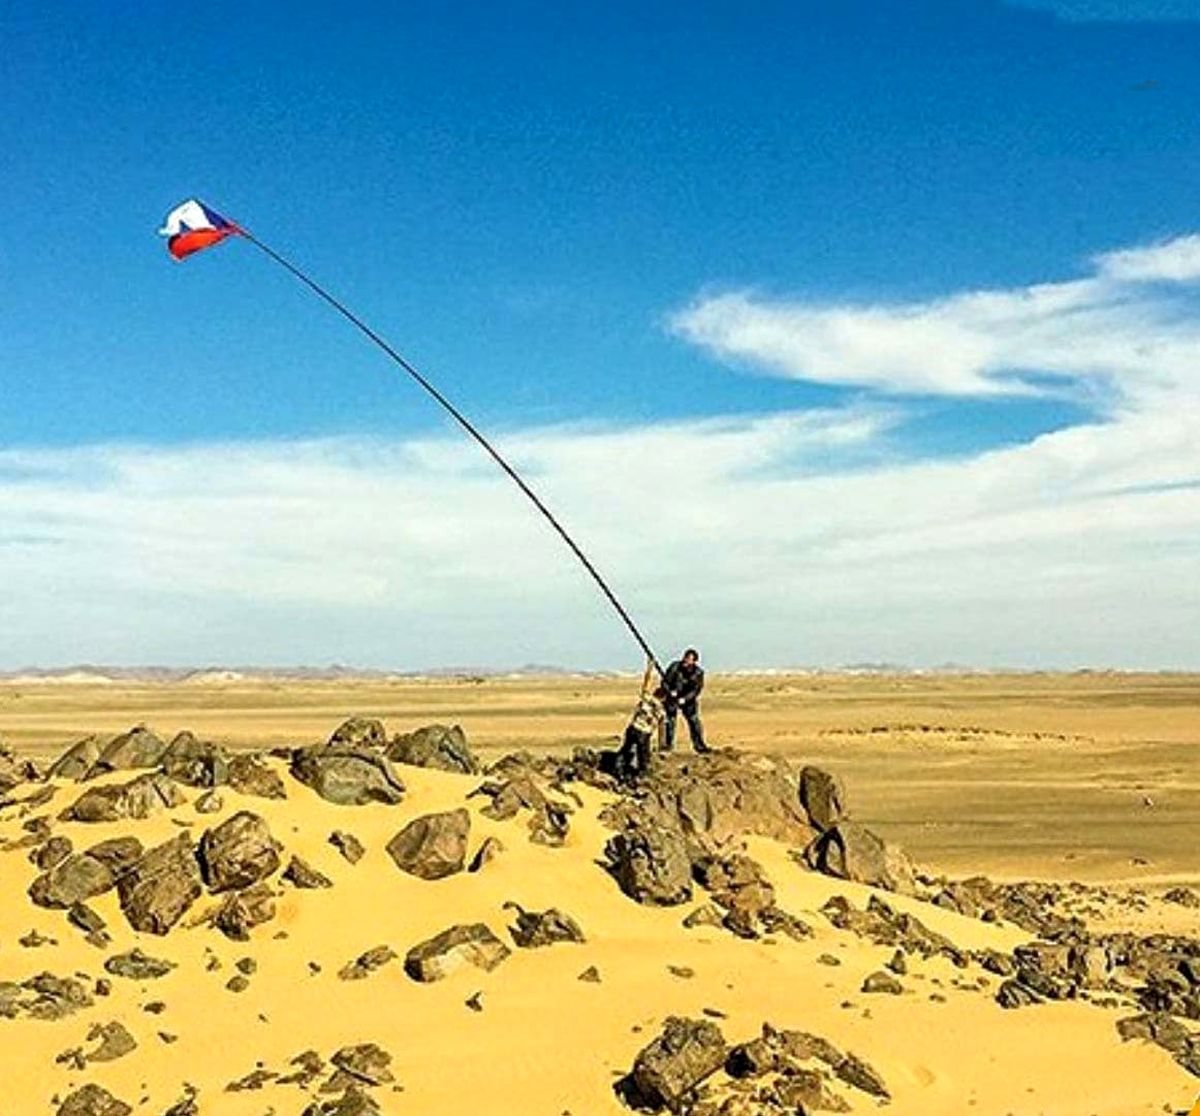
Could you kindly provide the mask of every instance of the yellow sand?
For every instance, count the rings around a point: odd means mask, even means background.
[[[225,812],[205,818],[186,805],[155,819],[111,825],[60,824],[79,848],[115,834],[133,832],[147,845],[172,837],[187,820],[195,836],[237,809],[252,809],[266,818],[277,839],[335,881],[328,891],[283,891],[278,917],[241,945],[202,925],[180,926],[164,939],[130,932],[112,893],[93,901],[114,934],[113,952],[136,945],[180,966],[165,978],[140,984],[114,977],[113,995],[62,1022],[0,1021],[4,1055],[0,1116],[42,1116],[72,1086],[95,1080],[142,1112],[158,1116],[193,1083],[205,1116],[298,1116],[308,1101],[294,1085],[227,1094],[224,1085],[261,1066],[285,1073],[290,1058],[309,1048],[327,1057],[341,1045],[373,1041],[392,1053],[400,1092],[376,1091],[385,1113],[597,1116],[625,1112],[611,1086],[670,1013],[698,1016],[705,1007],[726,1013],[720,1024],[728,1041],[752,1038],[764,1022],[816,1032],[873,1063],[891,1087],[896,1116],[981,1113],[1020,1116],[1111,1116],[1187,1109],[1200,1087],[1156,1047],[1118,1040],[1114,1013],[1077,1003],[1005,1012],[984,992],[954,987],[966,975],[943,961],[914,962],[901,997],[862,995],[858,985],[891,954],[831,927],[815,910],[833,893],[865,903],[869,890],[804,872],[769,840],[750,843],[777,888],[780,906],[813,924],[811,941],[744,942],[718,929],[683,930],[679,922],[689,908],[648,909],[628,901],[596,863],[608,833],[594,816],[603,796],[586,790],[566,847],[552,850],[528,842],[525,816],[500,824],[479,816],[479,799],[470,800],[472,850],[488,835],[499,837],[506,850],[480,872],[429,883],[398,872],[383,847],[409,818],[462,805],[476,779],[401,767],[409,792],[402,806],[335,807],[289,779],[287,801],[252,800],[224,790]],[[589,941],[520,951],[490,974],[468,967],[433,985],[415,984],[395,961],[361,982],[341,981],[336,971],[371,946],[387,944],[398,952],[454,923],[484,921],[507,941],[505,900],[534,909],[555,905],[578,919]],[[0,979],[22,979],[41,970],[99,976],[105,953],[86,944],[60,913],[33,908],[24,891],[37,872],[20,852],[0,852]],[[58,1052],[81,1045],[94,1022],[122,1020],[140,1045],[124,1059],[80,1072],[54,1063]],[[1010,949],[1028,935],[896,899],[963,947]],[[326,842],[335,827],[355,833],[369,851],[352,867]],[[224,988],[240,956],[258,961],[248,990],[237,995]],[[16,938],[34,928],[58,940],[55,946],[21,949]],[[0,840],[20,833],[10,810],[0,817]],[[862,1093],[847,1093],[857,1113],[878,1107]],[[56,812],[79,792],[63,786],[50,808]],[[599,985],[576,979],[591,964],[602,973]],[[469,1011],[463,1001],[481,991],[483,1012]],[[693,968],[691,980],[669,973],[668,964]],[[823,952],[843,959],[837,968],[815,962]],[[220,971],[205,971],[208,950],[221,959]],[[194,925],[211,900],[205,898],[187,916]],[[142,1010],[156,999],[168,1005],[160,1016]],[[179,1036],[171,1045],[159,1040],[159,1030]]]

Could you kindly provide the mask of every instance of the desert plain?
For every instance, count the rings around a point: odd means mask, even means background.
[[[1178,901],[1200,882],[1200,677],[1180,674],[724,674],[716,671],[704,695],[705,726],[721,754],[819,767],[841,779],[848,815],[912,857],[920,883],[909,894],[808,869],[793,842],[749,832],[725,847],[754,861],[796,933],[765,924],[751,935],[688,914],[713,903],[704,886],[679,905],[634,902],[604,865],[614,803],[630,797],[595,781],[542,786],[546,795],[569,806],[569,825],[554,843],[531,840],[527,813],[491,817],[476,789],[494,776],[395,764],[404,792],[397,803],[333,804],[290,776],[286,750],[320,746],[350,716],[380,720],[390,735],[432,724],[460,725],[481,768],[521,750],[538,760],[616,746],[638,684],[632,677],[581,675],[305,680],[208,673],[177,681],[11,678],[0,684],[0,742],[44,766],[89,733],[104,742],[142,723],[165,743],[185,729],[232,752],[256,751],[286,792],[266,798],[221,786],[200,813],[204,787],[180,786],[177,801],[144,817],[86,821],[59,817],[88,788],[122,785],[138,770],[21,783],[0,799],[0,990],[14,1007],[1,1017],[0,1116],[166,1116],[336,1116],[481,1113],[589,1116],[632,1111],[615,1087],[673,1016],[717,1031],[730,1051],[771,1029],[817,1037],[868,1065],[883,1092],[819,1056],[784,1074],[713,1072],[668,1108],[738,1114],[821,1111],[1072,1116],[1189,1112],[1200,1082],[1162,1043],[1120,1032],[1117,1021],[1145,1015],[1136,979],[1114,966],[1089,986],[1014,1007],[996,999],[1010,973],[980,958],[1012,955],[1040,935],[1006,916],[983,918],[931,901],[943,882],[985,875],[998,886],[1029,880],[1057,883],[1055,912],[1097,935],[1168,936],[1181,951],[1200,940],[1200,908]],[[75,853],[112,838],[135,836],[145,850],[208,831],[249,810],[269,829],[280,862],[266,878],[273,916],[234,938],[212,925],[224,897],[207,886],[166,934],[134,929],[114,888],[87,899],[104,931],[87,935],[59,909],[31,903],[28,890],[44,870],[30,861],[51,834],[68,839]],[[414,819],[466,809],[470,858],[490,837],[497,854],[477,868],[428,880],[400,870],[387,846]],[[428,982],[405,971],[410,949],[454,925],[486,925],[506,951],[491,969],[467,962]],[[837,896],[856,912],[881,901],[890,918],[912,917],[947,948],[910,952],[829,914]],[[521,947],[511,904],[565,914],[584,940]],[[40,1010],[35,978],[43,973],[76,982],[83,995],[64,1012]],[[160,977],[110,975],[105,963],[136,948],[170,966]],[[297,856],[330,886],[295,887],[277,871]],[[332,831],[350,831],[365,851],[354,864],[328,841]],[[1186,1013],[1171,1015],[1176,1053],[1199,1027]],[[344,975],[369,954],[363,974]]]

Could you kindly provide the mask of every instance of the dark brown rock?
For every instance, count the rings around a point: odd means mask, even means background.
[[[51,837],[45,842],[32,850],[29,858],[32,863],[41,870],[46,871],[56,866],[73,852],[73,844],[67,836],[56,835]]]
[[[686,840],[682,831],[669,823],[657,824],[646,815],[632,814],[626,819],[626,828],[609,839],[604,849],[610,872],[624,893],[639,903],[655,906],[671,906],[689,901],[692,896],[691,861]]]
[[[586,941],[584,934],[575,919],[556,908],[552,908],[539,912],[526,911],[516,903],[506,902],[503,907],[516,911],[516,923],[510,927],[510,933],[517,946],[524,948],[537,948],[561,942],[582,943]]]
[[[390,840],[386,847],[389,855],[401,870],[425,880],[437,880],[459,872],[464,868],[471,817],[465,807],[451,811],[426,815],[414,819]]]
[[[142,774],[126,783],[93,787],[84,792],[63,815],[64,819],[82,822],[111,822],[126,819],[144,819],[165,809],[170,809],[182,804],[185,800],[177,785],[161,773]]]
[[[402,801],[405,787],[385,755],[365,746],[331,743],[297,750],[293,753],[290,771],[294,778],[309,787],[326,800],[339,805],[362,805],[372,802],[396,804]]]
[[[478,774],[482,769],[469,747],[462,727],[433,724],[396,737],[387,748],[387,755],[392,761],[409,765],[471,775]]]
[[[356,864],[365,854],[365,849],[361,842],[352,834],[345,831],[335,830],[330,834],[329,841],[349,863]]]
[[[183,834],[150,850],[118,880],[118,891],[122,909],[134,929],[160,935],[168,932],[202,892],[200,871],[188,834]]]
[[[199,740],[191,732],[182,731],[172,740],[161,758],[160,767],[164,774],[175,781],[192,787],[211,788],[222,785],[228,781],[230,758],[225,749],[218,744]]]
[[[618,1091],[631,1106],[657,1110],[665,1108],[674,1113],[685,1111],[689,1097],[702,1083],[725,1064],[727,1049],[721,1030],[711,1021],[668,1017],[661,1034],[638,1054],[630,1074],[618,1084]]]
[[[799,787],[800,801],[812,826],[823,833],[839,823],[846,815],[846,794],[844,786],[839,777],[814,766],[807,766],[801,769]]]
[[[299,889],[316,889],[333,887],[332,881],[314,868],[301,858],[293,855],[280,877]]]
[[[374,1043],[363,1043],[341,1048],[331,1056],[330,1062],[336,1067],[357,1080],[369,1086],[376,1086],[392,1082],[394,1078],[390,1070],[392,1056]]]
[[[280,845],[272,836],[265,820],[250,811],[240,811],[202,836],[197,853],[203,880],[210,890],[216,893],[246,888],[264,879],[280,868]]]
[[[84,779],[99,758],[101,751],[101,743],[99,737],[90,734],[69,747],[49,768],[48,775],[52,778],[80,781]]]
[[[142,981],[160,978],[172,971],[176,967],[173,962],[147,955],[138,947],[128,952],[116,955],[106,960],[104,967],[110,974],[133,980]]]
[[[129,1116],[133,1111],[132,1107],[115,1097],[101,1086],[89,1083],[70,1093],[58,1108],[55,1116]]]
[[[510,950],[484,923],[457,925],[415,946],[407,953],[404,964],[405,971],[413,979],[420,982],[429,982],[442,979],[461,966],[468,963],[488,971],[493,970],[510,955]]]
[[[139,725],[112,739],[101,751],[86,777],[93,778],[108,772],[152,768],[158,766],[167,748],[167,744],[144,725]]]
[[[818,836],[807,849],[805,855],[811,867],[828,875],[906,894],[915,894],[915,874],[911,862],[903,850],[885,841],[865,827],[853,821],[846,820]]]
[[[249,941],[250,930],[275,918],[276,908],[275,894],[267,883],[261,882],[244,889],[228,893],[213,919],[213,925],[233,941]]]
[[[239,794],[273,800],[286,799],[286,789],[281,776],[258,757],[249,753],[241,753],[230,757],[228,764],[228,786]]]

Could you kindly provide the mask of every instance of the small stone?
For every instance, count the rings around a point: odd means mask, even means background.
[[[591,983],[601,983],[601,976],[597,967],[593,965],[581,972],[577,978],[580,981]]]
[[[330,834],[329,841],[349,863],[356,864],[365,853],[365,848],[353,834],[339,830],[335,830]]]
[[[155,979],[164,976],[176,967],[173,962],[149,956],[138,947],[125,953],[116,955],[106,960],[104,966],[105,970],[113,975],[135,980]]]
[[[893,976],[889,972],[877,971],[868,975],[864,980],[861,989],[863,993],[901,995],[904,990],[903,985]]]
[[[243,992],[249,988],[249,981],[245,976],[239,974],[232,977],[225,986],[230,992],[239,993]]]

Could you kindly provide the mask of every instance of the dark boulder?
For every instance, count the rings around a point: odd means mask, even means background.
[[[118,892],[122,909],[134,929],[160,935],[167,933],[202,893],[200,870],[188,835],[184,833],[146,852],[118,881]]]
[[[197,739],[190,731],[182,731],[172,740],[162,757],[160,766],[164,774],[175,781],[192,787],[211,788],[222,785],[228,781],[230,757],[223,747],[214,743]]]
[[[83,780],[95,765],[101,753],[101,742],[98,736],[89,735],[69,747],[48,769],[48,777],[78,781]]]
[[[357,745],[331,743],[297,750],[293,753],[290,770],[294,778],[309,787],[326,800],[339,805],[362,805],[372,802],[396,804],[402,801],[405,788],[386,756],[369,748]]]
[[[129,1116],[133,1111],[132,1107],[114,1096],[101,1086],[89,1083],[71,1092],[57,1109],[56,1116]]]
[[[492,971],[509,956],[511,951],[484,923],[477,923],[452,927],[412,947],[405,956],[404,967],[406,972],[414,981],[430,982],[442,979],[464,964],[471,964],[486,971]]]
[[[665,1109],[675,1113],[685,1112],[691,1095],[702,1083],[724,1065],[727,1057],[727,1047],[720,1029],[710,1021],[668,1017],[661,1034],[637,1054],[632,1071],[616,1085],[618,1093],[630,1106],[657,1111]]]
[[[481,771],[480,765],[470,749],[462,727],[433,724],[394,738],[387,749],[387,757],[398,763],[464,774],[475,775]]]
[[[666,822],[657,823],[645,815],[633,814],[627,818],[624,830],[611,837],[604,848],[609,870],[624,893],[639,903],[655,906],[671,906],[690,901],[692,894],[692,873],[687,841],[679,828]]]
[[[888,843],[864,826],[852,821],[845,820],[818,836],[806,849],[805,858],[810,867],[828,875],[909,895],[915,894],[915,872],[907,854],[897,846]]]
[[[840,777],[813,766],[806,766],[801,770],[799,788],[800,801],[807,815],[810,824],[819,831],[823,832],[838,824],[846,814],[846,792]]]
[[[214,828],[206,831],[200,841],[197,853],[203,879],[211,891],[219,893],[249,887],[277,871],[280,867],[279,844],[272,836],[265,820],[249,811],[241,811]]]
[[[388,743],[383,723],[377,719],[361,717],[352,717],[345,721],[333,732],[328,741],[328,747],[362,748],[382,750],[386,748]]]
[[[286,788],[280,775],[256,755],[249,753],[240,753],[231,757],[228,762],[228,784],[231,789],[243,795],[274,800],[286,799]]]
[[[524,948],[537,948],[560,942],[582,943],[586,941],[583,931],[573,918],[554,907],[538,912],[527,911],[514,902],[506,902],[503,908],[514,910],[516,914],[516,922],[510,929],[510,933],[517,946]]]
[[[182,804],[185,800],[177,785],[169,778],[157,772],[140,775],[125,783],[93,787],[85,791],[63,814],[63,819],[90,823],[109,822],[127,819],[144,819],[165,809],[170,809]]]
[[[144,725],[140,725],[112,739],[101,751],[86,777],[90,779],[109,772],[153,768],[158,766],[168,747],[167,743]]]
[[[451,811],[426,815],[414,819],[390,840],[385,848],[399,869],[425,880],[437,880],[462,871],[465,863],[471,816],[464,807]]]
[[[332,881],[301,858],[293,854],[287,866],[281,874],[281,878],[291,884],[298,889],[313,889],[328,888],[332,886]]]
[[[214,926],[233,941],[249,941],[250,930],[273,919],[276,912],[275,894],[267,883],[259,883],[241,890],[228,893],[213,919]]]
[[[102,842],[81,853],[70,855],[33,881],[29,889],[29,896],[37,906],[59,909],[67,909],[105,892],[115,885],[120,875],[143,854],[142,844],[135,838],[125,837]]]

